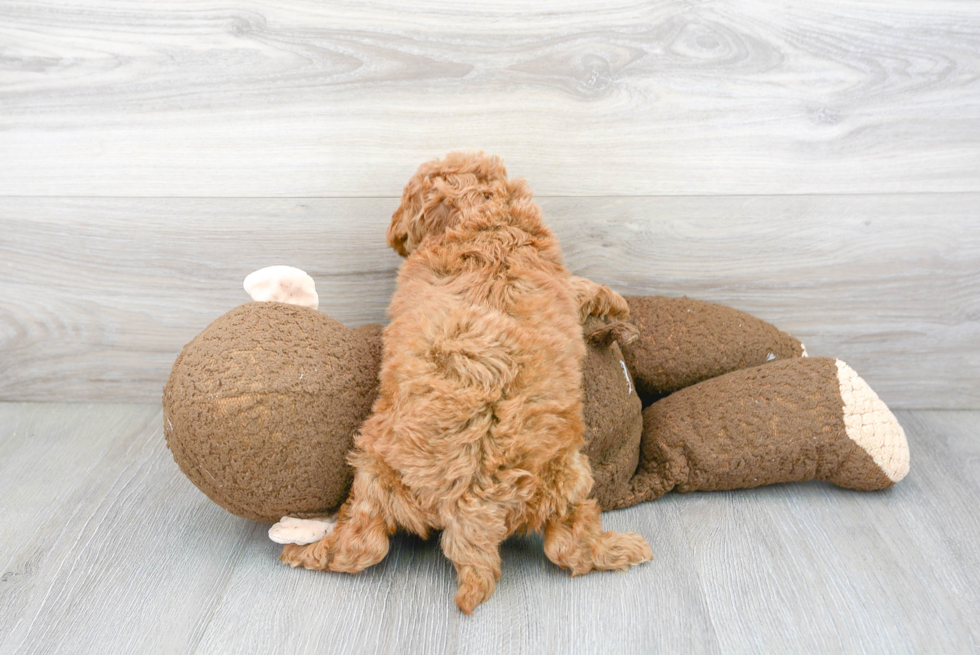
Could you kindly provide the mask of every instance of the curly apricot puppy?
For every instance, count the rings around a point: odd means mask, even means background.
[[[467,614],[491,595],[501,574],[499,544],[512,533],[544,530],[546,557],[576,576],[601,569],[621,569],[653,557],[646,540],[634,533],[603,532],[596,502],[587,498],[594,482],[583,447],[581,364],[585,351],[579,312],[627,316],[627,303],[615,293],[579,278],[572,279],[563,265],[558,240],[542,222],[541,213],[523,180],[509,180],[500,159],[480,154],[456,153],[422,165],[408,184],[387,233],[389,245],[405,257],[389,312],[391,321],[385,332],[379,397],[358,436],[350,460],[356,471],[351,493],[340,512],[336,529],[321,541],[305,546],[285,546],[281,559],[293,566],[355,573],[382,560],[388,551],[389,536],[399,527],[426,537],[430,529],[442,529],[441,548],[458,570],[456,603]]]

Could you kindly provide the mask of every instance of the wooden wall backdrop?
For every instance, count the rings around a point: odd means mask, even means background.
[[[408,2],[395,9],[371,2],[160,0],[0,0],[0,400],[156,400],[179,348],[216,316],[246,299],[239,285],[247,272],[267,264],[288,263],[307,269],[318,281],[322,310],[350,324],[382,320],[399,259],[383,247],[383,231],[403,184],[420,162],[455,148],[480,148],[503,155],[512,173],[528,178],[565,247],[570,268],[627,293],[685,294],[746,309],[801,337],[812,353],[846,358],[893,406],[909,408],[980,408],[980,4],[966,0],[829,0],[819,3],[656,1]]]

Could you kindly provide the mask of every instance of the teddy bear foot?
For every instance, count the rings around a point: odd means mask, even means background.
[[[867,382],[858,375],[855,370],[840,360],[836,360],[837,374],[843,408],[843,419],[847,437],[870,458],[874,465],[873,472],[878,475],[850,469],[856,467],[845,465],[829,481],[849,488],[873,490],[883,488],[901,480],[908,474],[910,466],[909,450],[905,433],[894,415]]]

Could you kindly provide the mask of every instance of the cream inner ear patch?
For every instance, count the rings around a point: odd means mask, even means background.
[[[336,523],[336,517],[332,517],[320,519],[303,519],[292,517],[283,517],[279,522],[271,526],[268,533],[271,540],[280,544],[291,544],[304,545],[316,542],[332,532]]]
[[[313,279],[308,274],[301,270],[290,266],[271,266],[253,272],[246,277],[243,284],[245,290],[254,301],[273,301],[304,306],[313,309],[318,309],[318,297]]]
[[[901,480],[909,471],[909,453],[906,435],[894,415],[865,381],[849,365],[836,359],[841,398],[843,402],[844,420],[847,436],[868,453],[881,470],[894,482]]]

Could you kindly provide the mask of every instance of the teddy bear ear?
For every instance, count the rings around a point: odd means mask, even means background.
[[[267,302],[271,301],[297,305],[317,309],[318,305],[318,297],[315,287],[315,282],[307,273],[297,268],[282,265],[267,267],[253,272],[246,277],[242,285],[253,301]]]
[[[290,544],[305,545],[319,541],[334,530],[337,520],[337,514],[319,519],[308,519],[286,516],[269,528],[268,533],[270,540],[279,544]]]
[[[588,333],[587,340],[589,344],[598,347],[607,347],[615,342],[622,346],[627,345],[636,341],[640,335],[639,329],[633,324],[623,321],[616,321],[601,326]]]

